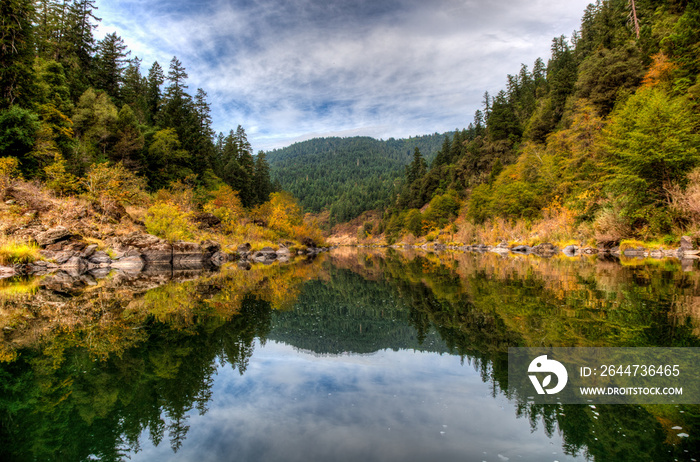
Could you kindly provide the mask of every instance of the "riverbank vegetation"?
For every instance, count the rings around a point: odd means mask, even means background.
[[[430,164],[417,148],[392,206],[386,208],[382,219],[360,223],[348,236],[361,242],[429,241],[436,239],[466,243],[573,241],[580,243],[617,244],[624,238],[677,242],[682,233],[699,237],[698,192],[700,185],[700,37],[700,8],[696,2],[660,1],[636,1],[635,17],[640,29],[632,27],[630,1],[610,0],[591,4],[585,11],[580,30],[568,38],[563,36],[553,39],[549,62],[538,59],[531,68],[524,64],[516,74],[506,76],[507,87],[494,95],[485,92],[483,105],[467,128],[448,137]]]

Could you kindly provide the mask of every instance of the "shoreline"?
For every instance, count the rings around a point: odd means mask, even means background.
[[[106,240],[102,249],[98,249],[98,244],[91,244],[80,236],[74,234],[65,227],[59,226],[38,234],[35,239],[39,248],[40,258],[30,262],[14,264],[10,266],[0,266],[0,279],[18,276],[41,276],[61,271],[77,276],[91,272],[103,274],[115,269],[135,273],[154,269],[166,271],[208,269],[213,270],[221,267],[224,263],[237,261],[240,268],[249,269],[253,263],[271,264],[276,261],[286,263],[297,257],[314,258],[317,254],[327,251],[329,247],[317,247],[315,242],[309,238],[301,247],[289,241],[279,243],[277,249],[268,246],[256,251],[250,243],[241,244],[236,251],[228,251],[222,248],[221,244],[212,240],[206,240],[199,242],[175,241],[171,242],[148,233],[134,232]]]
[[[400,250],[416,249],[437,252],[446,250],[479,253],[491,252],[503,255],[509,254],[520,255],[534,255],[547,258],[560,254],[569,257],[600,255],[606,255],[616,257],[641,258],[652,258],[656,259],[673,258],[680,260],[693,260],[700,259],[700,250],[694,249],[692,245],[669,249],[637,247],[624,248],[622,249],[618,246],[610,248],[569,245],[562,248],[550,243],[543,243],[535,246],[499,244],[495,246],[480,244],[475,245],[447,244],[438,243],[432,244],[425,243],[421,244],[412,244],[401,243],[397,244],[347,244],[346,247],[369,248],[390,248]]]

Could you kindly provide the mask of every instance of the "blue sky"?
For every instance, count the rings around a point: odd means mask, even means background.
[[[226,132],[242,124],[255,150],[283,147],[294,142],[315,137],[365,135],[379,138],[406,137],[467,127],[482,102],[484,90],[493,94],[505,87],[506,75],[517,73],[522,62],[531,68],[537,56],[547,60],[552,37],[560,35],[572,36],[589,1],[575,0],[422,0],[188,0],[97,0],[97,15],[103,19],[96,34],[98,38],[115,30],[124,40],[134,55],[142,58],[144,74],[156,59],[166,71],[172,56],[177,56],[187,69],[191,95],[200,87],[207,91],[212,107],[215,130]]]

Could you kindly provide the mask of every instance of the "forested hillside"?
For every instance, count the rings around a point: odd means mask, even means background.
[[[114,32],[97,41],[92,33],[99,21],[94,0],[75,0],[71,2],[14,0],[3,3],[2,50],[0,96],[0,148],[2,155],[15,157],[23,177],[54,181],[58,171],[66,175],[83,176],[93,165],[107,162],[120,163],[129,171],[145,179],[149,189],[153,191],[166,187],[177,180],[213,189],[223,181],[239,192],[244,206],[262,203],[271,191],[268,170],[263,157],[256,163],[244,130],[240,125],[227,135],[221,134],[215,144],[207,92],[200,88],[188,93],[186,68],[177,58],[173,57],[166,70],[157,61],[151,64],[144,77],[140,58],[131,55],[122,38]],[[73,193],[78,183],[65,183],[60,192]]]
[[[95,211],[119,218],[124,215],[124,205],[142,205],[149,232],[172,238],[190,238],[200,235],[191,219],[201,211],[218,216],[225,234],[253,240],[287,238],[300,239],[311,231],[301,224],[301,211],[290,196],[278,193],[268,202],[273,189],[264,152],[255,157],[242,125],[215,136],[207,94],[204,89],[188,90],[186,67],[174,56],[165,68],[156,61],[144,72],[140,58],[133,56],[116,31],[97,41],[93,33],[99,21],[95,0],[55,1],[8,0],[2,2],[0,30],[0,197],[13,203],[12,190],[32,188],[25,181],[37,182],[57,196],[87,200]],[[0,232],[7,234],[26,226],[33,209],[28,207],[0,210]]]
[[[580,30],[571,37],[554,37],[548,63],[540,59],[506,78],[506,88],[493,95],[484,94],[483,108],[476,112],[473,123],[446,143],[430,164],[417,153],[407,171],[394,204],[381,225],[364,227],[374,233],[385,231],[389,242],[406,235],[435,237],[438,231],[457,219],[446,231],[462,241],[506,239],[513,241],[552,239],[595,240],[599,243],[615,243],[624,238],[659,239],[671,243],[682,233],[700,233],[700,80],[700,1],[605,0],[589,5],[584,14]],[[429,202],[428,209],[417,210]]]
[[[369,137],[329,138],[319,138],[297,143],[287,147],[266,153],[273,179],[278,182],[281,188],[292,193],[306,210],[316,212],[327,208],[330,212],[332,222],[348,221],[366,210],[381,209],[389,205],[399,179],[403,176],[404,168],[410,161],[416,147],[430,159],[434,157],[447,135],[443,134],[433,134],[405,139],[377,140]]]

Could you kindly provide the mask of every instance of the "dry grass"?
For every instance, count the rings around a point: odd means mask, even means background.
[[[594,231],[595,239],[599,242],[619,242],[623,239],[632,235],[632,228],[627,220],[623,218],[617,210],[607,208],[601,211],[598,215],[594,223]]]
[[[688,185],[683,189],[679,185],[675,184],[668,188],[667,192],[672,209],[688,221],[687,229],[696,231],[700,229],[700,168],[695,168],[688,176]]]
[[[512,245],[524,244],[533,245],[547,242],[562,246],[573,244],[579,245],[592,237],[592,230],[590,226],[585,224],[576,224],[573,212],[562,206],[556,204],[544,210],[543,218],[530,222],[522,220],[510,220],[502,218],[491,219],[480,225],[475,224],[461,217],[455,222],[457,229],[453,236],[453,240],[465,244],[478,244],[495,245],[505,241]],[[448,226],[445,231],[451,233]]]

